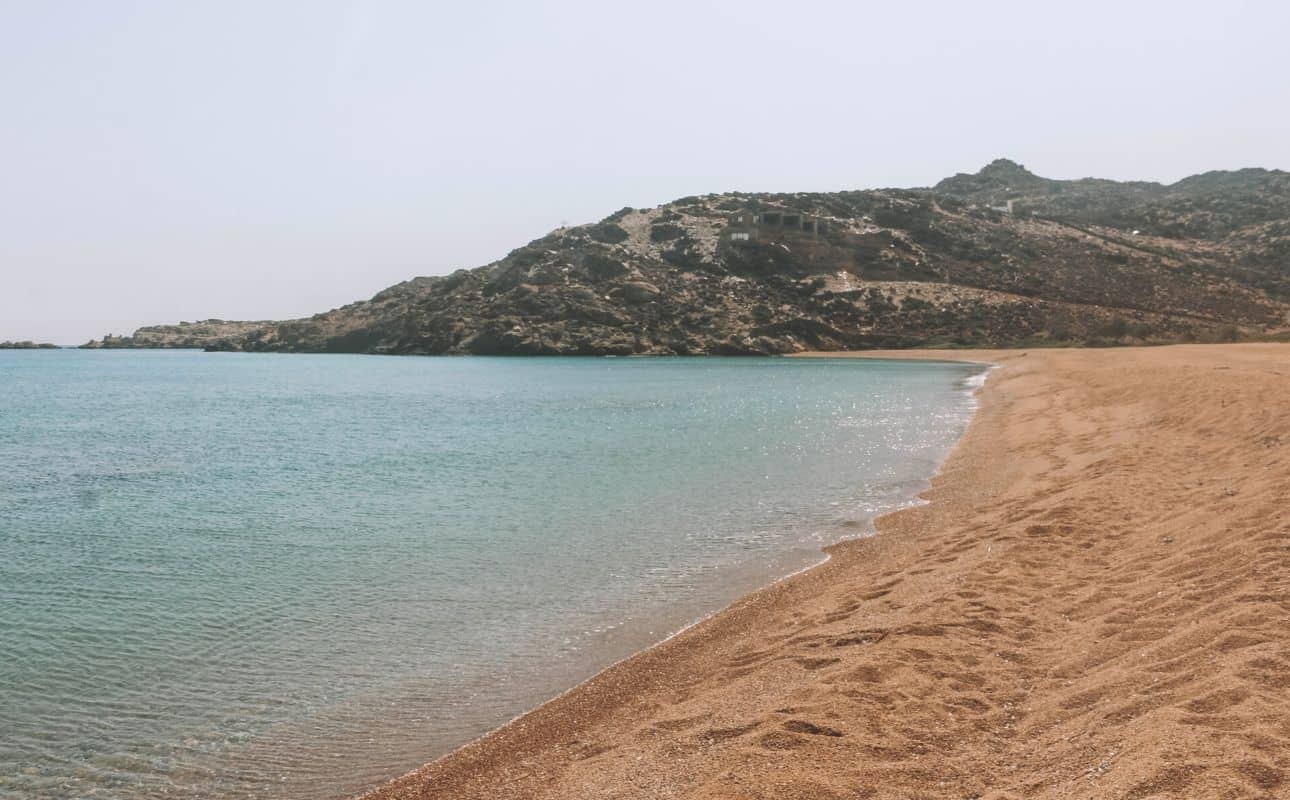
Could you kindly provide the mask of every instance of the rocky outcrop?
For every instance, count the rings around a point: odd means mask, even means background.
[[[215,342],[237,338],[275,323],[268,321],[229,321],[217,319],[210,319],[196,322],[183,322],[173,325],[144,326],[128,336],[105,335],[101,340],[93,340],[82,345],[80,349],[119,349],[142,348],[185,349],[203,349]]]
[[[1290,317],[1290,174],[1263,170],[1210,173],[1168,185],[1093,180],[1059,181],[1035,176],[1016,163],[1000,159],[974,175],[958,175],[927,189],[781,194],[718,194],[686,198],[652,209],[625,208],[596,223],[559,229],[481,268],[403,282],[365,300],[306,319],[272,323],[223,323],[244,328],[188,338],[213,350],[427,354],[761,354],[882,347],[1226,340],[1284,330]],[[131,338],[135,347],[156,338],[145,328]]]
[[[39,343],[29,340],[23,340],[21,341],[6,341],[0,342],[0,350],[10,350],[55,349],[59,349],[58,346],[50,343]]]

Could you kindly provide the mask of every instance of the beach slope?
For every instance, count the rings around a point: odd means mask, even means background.
[[[930,504],[881,518],[878,535],[834,546],[830,562],[753,594],[661,645],[637,655],[494,733],[371,793],[368,798],[670,798],[816,800],[863,798],[1284,797],[1290,795],[1290,346],[1269,344],[1102,350],[900,353],[895,356],[994,361],[977,416],[926,496]]]

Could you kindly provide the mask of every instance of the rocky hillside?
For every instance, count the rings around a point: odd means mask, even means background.
[[[523,354],[752,354],[881,347],[1226,340],[1284,330],[1290,323],[1290,173],[1261,170],[1209,173],[1168,185],[1095,180],[1061,181],[1044,179],[1002,159],[972,175],[960,174],[927,189],[781,194],[718,194],[684,198],[654,209],[624,209],[596,223],[557,230],[484,267],[400,283],[366,300],[302,320],[253,324],[203,341],[209,349],[258,351]]]
[[[106,335],[100,340],[94,340],[82,345],[81,349],[168,348],[189,348],[202,349],[214,342],[231,340],[279,323],[268,321],[228,321],[217,319],[209,319],[204,321],[142,327],[129,336]]]

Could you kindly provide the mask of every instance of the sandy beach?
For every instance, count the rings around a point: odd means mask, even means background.
[[[689,798],[711,800],[839,800],[857,798],[1242,798],[1290,796],[1290,345],[1256,344],[1136,349],[866,353],[862,357],[962,359],[995,362],[974,420],[925,497],[929,504],[880,518],[877,535],[835,545],[829,562],[753,594],[660,645],[632,657],[479,741],[369,793],[369,800],[401,798]]]

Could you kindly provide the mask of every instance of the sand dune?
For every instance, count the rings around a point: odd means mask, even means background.
[[[877,536],[836,546],[831,562],[745,598],[697,627],[612,669],[484,739],[373,792],[369,798],[654,798],[816,800],[888,798],[1290,797],[1290,345],[1237,345],[1105,350],[958,352],[939,356],[995,361],[979,413],[927,496],[931,504],[882,518]]]

